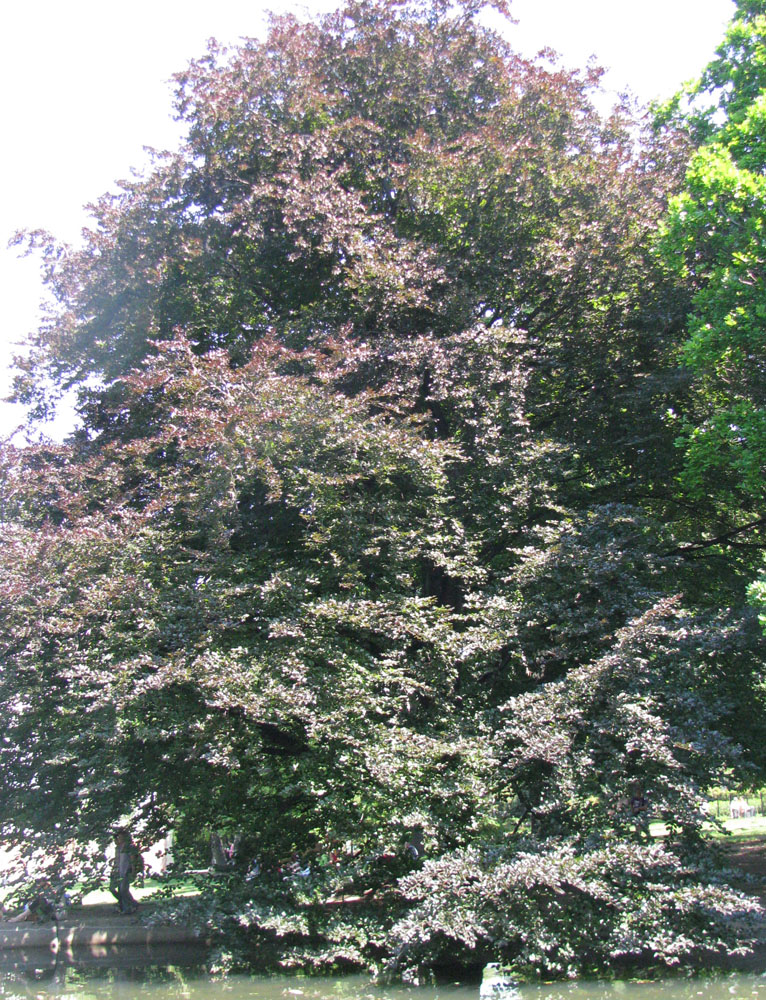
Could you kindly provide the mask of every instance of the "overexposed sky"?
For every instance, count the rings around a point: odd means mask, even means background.
[[[178,126],[172,120],[170,76],[204,51],[208,37],[233,45],[241,37],[262,34],[267,9],[310,13],[335,7],[334,0],[295,3],[281,0],[134,0],[127,5],[109,0],[30,0],[6,6],[0,20],[4,44],[0,65],[0,131],[3,147],[0,163],[0,283],[3,324],[0,333],[0,397],[10,390],[9,364],[16,347],[37,324],[39,302],[43,294],[37,261],[20,258],[4,246],[15,230],[44,228],[65,241],[76,242],[87,217],[84,206],[146,162],[143,147],[172,148],[178,141]],[[733,0],[642,0],[641,4],[618,0],[511,0],[511,12],[519,23],[507,29],[512,43],[527,56],[548,45],[558,51],[568,66],[583,66],[591,55],[608,70],[605,86],[616,91],[628,88],[643,101],[668,96],[687,80],[696,77],[713,54],[735,9]],[[8,433],[25,418],[22,409],[0,402],[0,436]],[[61,430],[55,426],[45,430],[56,435]]]

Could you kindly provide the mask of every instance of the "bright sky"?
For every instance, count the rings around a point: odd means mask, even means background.
[[[0,159],[0,286],[5,324],[0,337],[0,397],[10,391],[9,359],[37,323],[38,304],[43,294],[36,260],[20,259],[4,245],[16,229],[45,228],[61,239],[75,243],[88,215],[82,208],[146,161],[142,147],[173,148],[179,133],[171,118],[170,76],[203,52],[208,37],[227,43],[262,33],[267,9],[310,13],[336,6],[335,0],[314,0],[301,4],[280,0],[137,0],[127,4],[103,0],[29,0],[7,5],[1,21],[5,43],[0,68],[0,126],[5,153]],[[734,0],[643,0],[640,4],[619,0],[511,0],[512,13],[519,23],[508,29],[514,46],[528,56],[547,45],[557,50],[569,66],[583,66],[592,54],[608,70],[607,87],[618,91],[628,88],[643,101],[671,95],[681,83],[697,76],[713,54],[734,11]],[[21,408],[0,402],[0,436],[8,433],[25,419]],[[63,416],[59,424],[44,429],[55,437],[71,418]]]

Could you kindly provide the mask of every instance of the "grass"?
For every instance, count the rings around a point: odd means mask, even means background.
[[[729,832],[734,839],[746,839],[751,837],[762,836],[766,835],[766,816],[757,816],[746,819],[727,820],[724,824],[725,829]]]
[[[166,887],[165,883],[150,879],[146,879],[142,885],[131,884],[131,894],[139,901],[149,899]],[[103,905],[115,903],[115,898],[107,888],[99,888],[86,893],[82,899],[82,905]],[[199,895],[199,889],[197,885],[192,882],[180,882],[173,886],[172,898]]]
[[[756,816],[744,819],[728,819],[723,822],[723,826],[726,833],[722,833],[708,824],[705,828],[712,832],[714,837],[728,840],[733,839],[745,839],[766,836],[766,816]],[[661,822],[651,822],[648,827],[653,838],[662,838],[667,836],[667,826]]]

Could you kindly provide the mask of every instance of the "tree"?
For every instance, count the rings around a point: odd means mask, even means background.
[[[763,260],[766,212],[763,137],[766,84],[763,45],[766,34],[766,9],[762,3],[742,0],[714,60],[682,103],[680,96],[663,110],[659,118],[685,130],[696,146],[688,166],[683,190],[673,199],[662,233],[663,253],[691,290],[691,307],[681,359],[694,376],[695,392],[688,410],[672,415],[685,453],[683,484],[691,498],[711,497],[714,523],[702,544],[763,551],[763,489],[766,454],[766,418],[764,414]]]
[[[4,656],[0,698],[8,720],[0,810],[6,838],[23,841],[32,829],[54,844],[86,843],[125,814],[148,833],[172,822],[182,847],[210,828],[242,833],[264,867],[263,881],[219,888],[206,919],[243,935],[247,951],[270,930],[282,962],[435,962],[460,917],[477,951],[555,972],[570,970],[584,927],[554,921],[566,963],[542,947],[554,924],[535,920],[535,950],[509,931],[519,918],[501,904],[486,911],[510,936],[482,931],[483,915],[455,906],[484,865],[501,881],[532,855],[534,870],[577,856],[583,905],[607,930],[585,963],[610,962],[619,948],[639,958],[649,938],[643,924],[630,949],[614,898],[600,897],[592,872],[631,863],[673,900],[681,881],[689,907],[678,917],[665,906],[652,916],[663,935],[682,928],[687,957],[701,940],[700,907],[718,906],[721,928],[742,897],[709,889],[716,872],[704,866],[702,783],[724,771],[743,779],[762,763],[763,639],[742,604],[741,567],[702,588],[684,553],[690,522],[665,480],[680,463],[664,410],[689,398],[675,360],[688,299],[652,251],[656,228],[681,177],[678,145],[661,145],[621,108],[603,120],[590,100],[599,78],[523,61],[479,21],[477,8],[354,2],[313,24],[277,18],[267,39],[226,54],[215,48],[178,77],[177,111],[189,128],[183,148],[94,208],[95,227],[76,251],[34,233],[57,305],[40,331],[18,386],[19,398],[45,408],[50,392],[78,383],[84,426],[66,446],[5,447],[2,486]],[[638,779],[676,836],[661,857],[643,845],[614,802]],[[353,841],[356,851],[303,885],[269,877],[272,860],[319,851],[329,841]],[[343,884],[373,893],[374,904],[352,916],[318,904]],[[431,860],[409,861],[397,848],[417,828]],[[544,877],[535,890],[548,911],[558,889]],[[742,711],[757,723],[743,744]],[[644,898],[637,879],[618,890]],[[453,876],[470,857],[464,883]]]

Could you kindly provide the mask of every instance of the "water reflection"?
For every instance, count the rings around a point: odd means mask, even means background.
[[[123,954],[107,964],[94,963],[90,958],[82,963],[59,960],[49,953],[19,955],[13,962],[0,964],[0,999],[5,1000],[191,1000],[345,1000],[479,1000],[479,984],[447,984],[426,987],[376,986],[363,977],[328,978],[280,977],[233,977],[225,979],[211,978],[198,966],[185,961],[195,958],[193,953],[179,956],[179,964],[145,964],[123,949]],[[574,983],[522,986],[515,993],[512,1000],[766,1000],[766,975],[733,974],[713,979],[678,979],[655,982]]]

